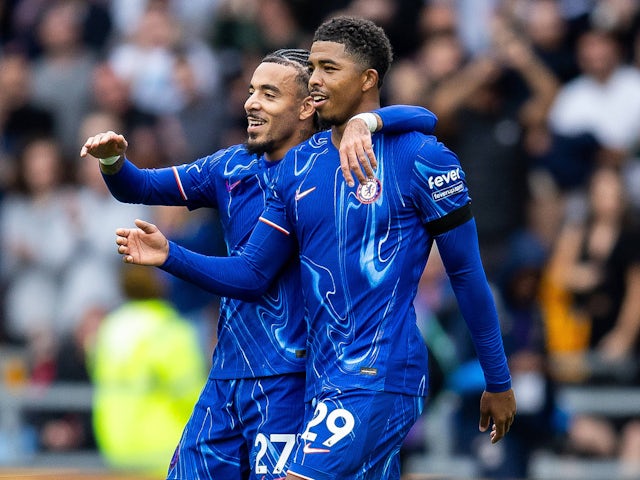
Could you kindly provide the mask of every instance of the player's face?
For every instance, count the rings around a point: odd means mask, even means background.
[[[357,111],[363,95],[362,86],[364,71],[361,65],[356,62],[352,56],[345,52],[345,46],[339,43],[324,41],[317,41],[312,44],[309,60],[312,72],[309,83],[310,93],[314,101],[314,105],[321,119],[332,125],[340,125],[344,123]]]
[[[288,150],[303,140],[300,136],[307,126],[301,114],[304,109],[305,100],[296,79],[297,71],[294,67],[271,63],[262,63],[256,69],[252,77],[249,89],[249,96],[244,105],[248,121],[248,132],[247,147],[250,151],[261,154],[265,153],[268,159],[281,159]],[[309,109],[313,109],[307,97],[306,102]]]

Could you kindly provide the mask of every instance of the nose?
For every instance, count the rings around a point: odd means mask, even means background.
[[[321,85],[322,83],[320,71],[317,67],[316,69],[314,69],[310,76],[309,81],[309,89],[313,91],[313,87],[316,87]]]
[[[250,94],[246,101],[244,105],[245,111],[249,112],[250,111],[254,111],[260,108],[260,104],[257,98],[255,92],[254,94]]]

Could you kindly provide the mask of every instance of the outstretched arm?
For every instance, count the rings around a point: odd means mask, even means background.
[[[154,224],[141,220],[135,220],[136,228],[120,228],[116,230],[116,241],[119,253],[123,255],[123,262],[157,267],[215,294],[245,300],[253,300],[266,292],[269,286],[281,269],[292,257],[295,247],[294,240],[259,221],[241,256],[219,257],[208,256],[194,252],[167,240]]]
[[[486,388],[481,400],[479,429],[486,432],[493,420],[493,427],[490,435],[492,443],[499,441],[509,430],[514,418],[516,410],[515,396],[511,388],[511,379],[504,350],[495,303],[484,272],[479,251],[475,221],[472,218],[464,223],[435,237],[439,251],[448,274],[462,314],[468,326],[481,365],[485,376]]]
[[[342,173],[348,185],[354,186],[353,174],[362,185],[370,178],[374,177],[377,164],[373,150],[371,137],[374,132],[393,133],[416,131],[432,135],[438,118],[431,112],[423,107],[404,105],[395,105],[382,108],[366,113],[354,116],[347,124],[341,140],[339,150]]]

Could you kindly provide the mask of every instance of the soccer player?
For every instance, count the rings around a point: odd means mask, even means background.
[[[331,130],[318,133],[288,153],[272,174],[271,197],[241,256],[218,258],[195,254],[167,241],[154,225],[137,220],[137,229],[118,229],[116,242],[125,262],[155,265],[213,291],[235,296],[257,294],[269,284],[292,253],[298,249],[308,323],[307,380],[305,425],[286,479],[400,479],[399,449],[407,433],[422,411],[428,385],[426,348],[416,324],[413,301],[432,243],[436,242],[483,368],[486,387],[481,399],[479,428],[495,443],[504,437],[514,420],[516,404],[502,342],[496,308],[480,258],[477,235],[464,174],[457,156],[433,137],[417,133],[373,135],[377,163],[376,178],[352,188],[341,176],[337,145],[354,116],[380,107],[379,87],[392,59],[390,43],[383,30],[367,20],[340,16],[323,23],[315,32],[310,58],[310,92],[321,119],[332,124]]]
[[[209,378],[185,429],[168,474],[170,479],[269,479],[280,478],[302,426],[304,410],[304,376],[306,349],[306,327],[300,289],[299,264],[295,257],[280,268],[279,280],[266,291],[242,301],[222,298],[218,332],[218,342],[214,350]],[[247,144],[230,147],[190,164],[154,170],[140,170],[125,158],[127,143],[125,138],[110,131],[90,137],[81,150],[81,157],[90,154],[98,158],[106,182],[114,196],[123,202],[153,204],[183,205],[189,208],[212,207],[219,210],[229,254],[240,253],[265,205],[267,177],[286,151],[315,132],[314,109],[308,90],[308,52],[301,50],[280,50],[265,57],[254,72],[245,106],[249,123]],[[416,129],[431,132],[435,125],[435,116],[425,109],[414,107],[391,107],[375,111],[376,127]],[[361,122],[354,122],[354,132],[345,148],[345,164],[348,171],[348,158],[364,157],[370,149],[370,130]],[[364,177],[362,171],[356,171],[358,178]]]

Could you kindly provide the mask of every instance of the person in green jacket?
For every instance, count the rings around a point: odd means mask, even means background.
[[[94,348],[90,355],[90,373],[95,388],[93,406],[93,424],[98,447],[107,464],[114,469],[164,475],[167,460],[173,452],[206,378],[206,366],[195,327],[182,317],[174,307],[163,298],[162,286],[154,271],[143,267],[127,266],[122,269],[122,286],[127,299],[121,306],[107,315],[98,329]]]

